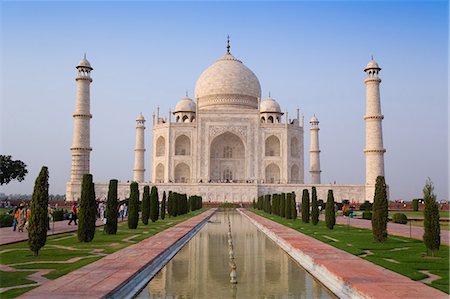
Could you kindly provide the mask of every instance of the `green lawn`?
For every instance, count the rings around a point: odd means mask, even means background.
[[[34,269],[52,269],[54,270],[43,276],[49,279],[55,279],[70,272],[99,259],[105,254],[109,254],[136,243],[205,211],[207,209],[202,209],[183,215],[170,218],[166,216],[165,220],[159,220],[154,223],[150,222],[148,225],[144,225],[140,221],[138,228],[134,230],[128,229],[127,222],[120,223],[118,227],[118,231],[116,235],[109,235],[103,234],[103,227],[97,228],[94,240],[89,243],[79,243],[75,233],[68,233],[51,236],[48,237],[46,245],[41,250],[38,257],[34,257],[28,247],[27,241],[6,245],[0,246],[0,263],[4,265],[8,265],[13,268],[31,270],[26,272],[1,272],[1,287],[20,285],[34,282],[28,280],[26,276],[35,272]],[[34,287],[27,287],[6,291],[0,294],[0,298],[14,298],[32,289]],[[66,261],[66,263],[54,263],[60,261]],[[123,240],[127,238],[130,242]]]
[[[309,223],[304,223],[299,219],[295,220],[290,220],[274,215],[268,214],[262,211],[251,209],[252,212],[265,217],[310,236],[316,239],[357,256],[363,255],[370,251],[374,255],[369,255],[362,258],[415,280],[419,280],[429,277],[418,271],[425,270],[442,278],[434,281],[429,285],[444,292],[449,293],[449,247],[442,245],[436,257],[432,258],[426,256],[426,249],[422,241],[398,236],[389,236],[388,240],[383,244],[374,243],[371,230],[350,227],[342,225],[336,225],[333,230],[329,230],[322,221],[316,226]]]
[[[389,211],[389,217],[392,218],[393,214],[397,213],[401,213],[405,214],[408,218],[423,218],[423,211],[398,211],[393,210]],[[449,211],[440,211],[440,217],[443,218],[449,218]]]

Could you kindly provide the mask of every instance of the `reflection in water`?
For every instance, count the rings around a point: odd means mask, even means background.
[[[221,222],[219,223],[207,223],[149,283],[136,298],[168,298],[173,299],[208,298],[332,298],[331,293],[316,281],[281,249],[256,228],[250,221],[236,212],[230,213],[234,250],[237,269],[237,275],[238,285],[230,284],[230,271],[227,236],[228,229],[226,212],[218,212],[211,218],[212,222]]]

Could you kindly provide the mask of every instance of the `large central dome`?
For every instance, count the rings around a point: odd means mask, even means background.
[[[202,73],[196,83],[195,94],[198,101],[198,105],[199,109],[205,108],[210,109],[248,108],[258,109],[258,100],[261,95],[261,89],[259,81],[255,74],[240,61],[228,52],[224,56],[215,62]]]

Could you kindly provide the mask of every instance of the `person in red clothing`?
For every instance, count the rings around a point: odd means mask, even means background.
[[[74,224],[77,225],[77,207],[75,201],[72,205],[71,210],[69,217],[70,221],[69,221],[68,225],[71,225],[72,221],[74,221]]]

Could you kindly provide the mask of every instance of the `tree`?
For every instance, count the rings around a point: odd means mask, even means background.
[[[128,216],[128,228],[131,229],[136,229],[138,225],[139,211],[139,187],[137,182],[132,182],[130,185],[130,195],[129,199]]]
[[[372,230],[373,236],[375,241],[379,243],[384,243],[386,240],[388,235],[387,232],[388,210],[388,202],[387,197],[385,180],[383,176],[378,176],[376,180],[375,191],[373,204],[372,224]]]
[[[158,218],[159,210],[158,212],[159,207],[158,196],[158,192],[156,186],[152,186],[151,190],[150,199],[150,218],[152,222],[156,222]]]
[[[305,189],[303,190],[302,201],[301,211],[302,215],[302,222],[307,223],[309,223],[310,217],[310,212],[309,197],[309,193],[308,189]]]
[[[169,216],[169,217],[173,216],[173,200],[172,191],[169,191],[167,202],[167,212]]]
[[[280,215],[281,217],[285,217],[285,211],[286,207],[285,209],[286,203],[286,194],[284,193],[281,194],[280,205]]]
[[[142,204],[142,213],[141,215],[142,221],[144,225],[148,225],[148,221],[150,216],[150,187],[148,186],[144,186]]]
[[[327,201],[325,209],[325,219],[326,225],[329,229],[333,229],[335,224],[336,224],[335,213],[335,206],[334,199],[333,190],[328,190],[328,194]]]
[[[423,240],[427,249],[427,254],[429,249],[435,257],[435,251],[439,250],[440,244],[440,232],[439,211],[438,204],[436,200],[436,196],[434,193],[434,187],[432,182],[429,177],[424,188],[423,188],[425,208],[423,213],[424,217],[424,231]]]
[[[20,160],[12,160],[10,155],[0,155],[0,185],[8,184],[12,180],[18,179],[19,182],[23,181],[25,177],[28,172],[26,168],[28,166]]]
[[[96,206],[95,195],[95,191],[94,187],[93,178],[91,174],[84,174],[83,177],[82,184],[81,197],[79,205],[79,213],[78,232],[77,230],[78,238],[79,242],[89,242],[93,240],[95,233],[95,227],[97,210]]]
[[[163,220],[165,219],[166,209],[166,193],[167,192],[163,191],[163,195],[161,204],[160,215],[161,219]]]
[[[48,221],[48,192],[49,188],[48,179],[49,175],[47,166],[43,166],[37,178],[36,179],[31,201],[31,213],[28,228],[28,242],[30,250],[32,251],[34,256],[38,256],[39,250],[45,245],[47,237]]]
[[[291,212],[292,204],[291,205],[292,200],[291,198],[292,194],[291,193],[287,193],[286,195],[285,208],[285,218],[287,219],[291,219],[292,215],[292,210]]]
[[[295,192],[292,192],[291,199],[291,219],[297,219],[297,213],[296,200],[296,196]]]
[[[106,219],[107,218],[106,224],[104,229],[104,233],[109,234],[116,234],[117,232],[118,207],[118,198],[117,194],[118,184],[118,180],[112,179],[114,180],[110,180],[107,201]]]
[[[316,188],[314,187],[312,187],[312,199],[311,204],[312,208],[311,213],[311,221],[313,225],[317,225],[317,224],[319,221],[319,215],[320,213],[318,205]]]

